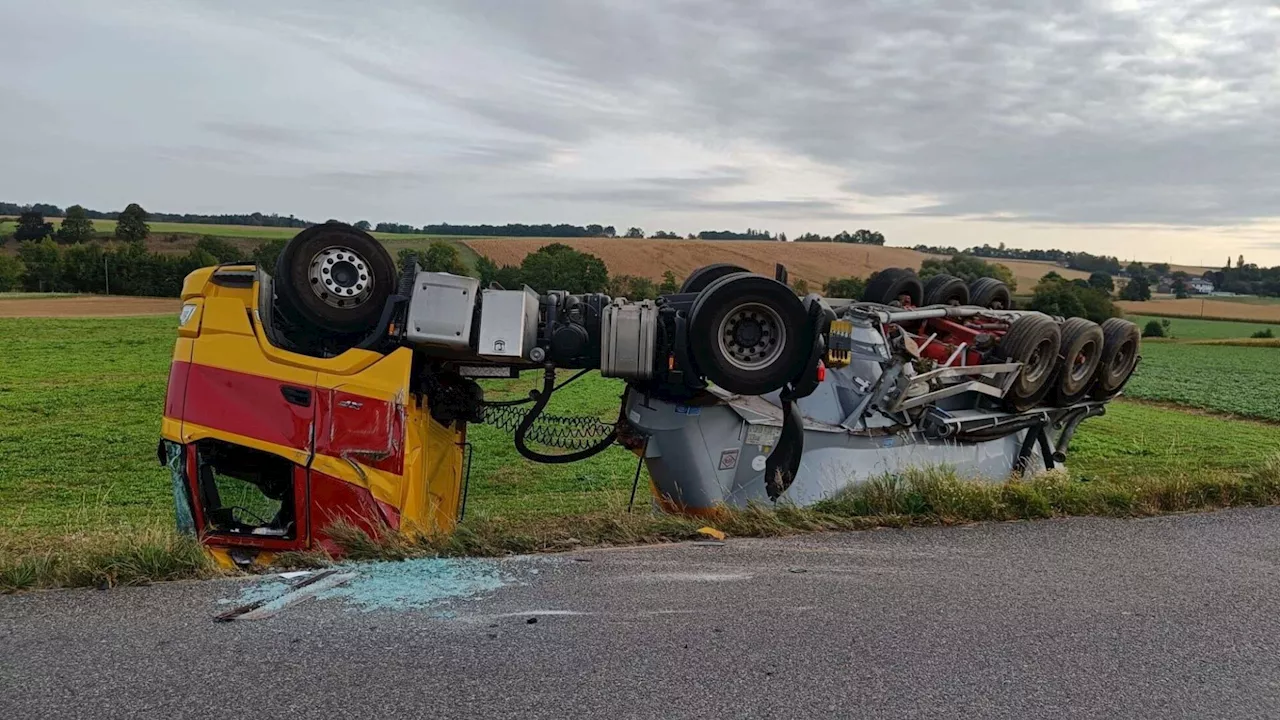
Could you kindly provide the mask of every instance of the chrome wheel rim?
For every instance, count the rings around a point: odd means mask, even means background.
[[[320,300],[333,307],[352,308],[360,305],[367,301],[371,295],[375,283],[368,262],[360,255],[347,247],[330,247],[322,250],[312,258],[309,269],[309,280],[313,291]]]

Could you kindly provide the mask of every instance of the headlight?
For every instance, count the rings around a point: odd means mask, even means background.
[[[179,321],[179,327],[184,327],[194,314],[197,307],[195,304],[185,304],[180,312]]]

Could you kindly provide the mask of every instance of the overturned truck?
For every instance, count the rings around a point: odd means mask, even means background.
[[[909,269],[888,269],[877,274],[859,300],[794,295],[780,264],[771,278],[723,263],[692,272],[678,292],[650,301],[525,288],[480,287],[477,279],[405,267],[400,273],[376,239],[348,225],[329,223],[305,229],[289,242],[272,271],[247,265],[207,267],[187,277],[159,453],[172,472],[179,520],[227,562],[250,562],[266,553],[333,545],[329,530],[340,521],[375,532],[387,527],[417,534],[449,531],[465,508],[468,423],[487,422],[509,429],[518,452],[535,462],[572,463],[620,444],[636,453],[649,470],[655,504],[670,512],[699,513],[756,502],[810,505],[871,477],[916,466],[945,464],[974,477],[999,478],[1063,464],[1073,432],[1122,390],[1139,360],[1139,331],[1128,321],[1065,319],[1013,309],[1008,289],[997,280],[934,276],[925,284]],[[549,414],[546,405],[557,389],[558,370],[594,371],[626,382],[616,421]],[[540,371],[543,385],[524,400],[487,401],[478,380]]]

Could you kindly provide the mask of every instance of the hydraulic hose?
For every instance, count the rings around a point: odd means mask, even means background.
[[[544,382],[542,391],[535,391],[534,404],[516,429],[514,436],[514,443],[517,450],[523,457],[536,462],[548,464],[560,464],[574,462],[591,457],[605,450],[615,442],[617,435],[616,428],[601,441],[586,449],[562,455],[549,455],[532,450],[526,443],[526,437],[531,427],[544,410],[555,389],[555,366],[549,363],[544,366]]]

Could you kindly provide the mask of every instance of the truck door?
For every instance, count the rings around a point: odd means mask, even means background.
[[[197,528],[212,545],[243,546],[268,550],[300,549],[308,545],[308,470],[314,447],[313,437],[317,406],[316,371],[272,361],[262,353],[241,301],[222,298],[206,298],[200,334],[193,344],[182,409],[182,441],[188,450],[187,469]]]

